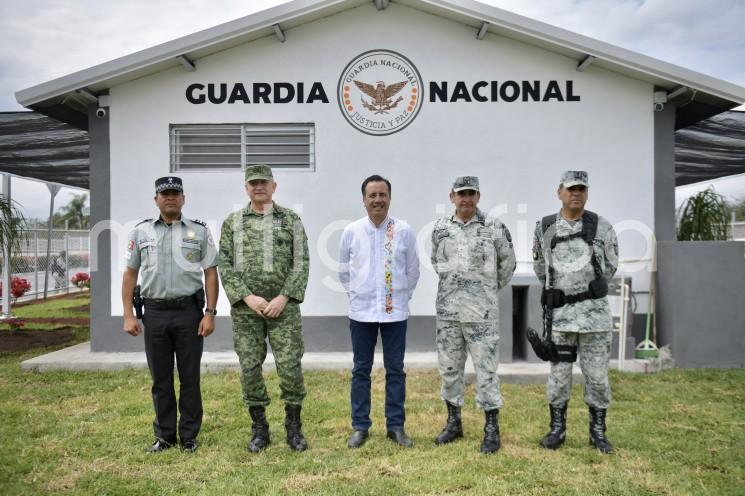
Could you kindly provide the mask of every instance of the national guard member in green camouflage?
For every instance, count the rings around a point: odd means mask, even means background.
[[[156,179],[155,202],[161,212],[159,218],[141,221],[129,235],[126,256],[126,268],[122,283],[122,297],[124,320],[124,332],[137,337],[142,331],[138,317],[143,319],[146,356],[153,383],[151,390],[156,417],[153,424],[156,440],[148,451],[153,454],[175,446],[177,430],[184,452],[193,452],[198,448],[197,437],[201,426],[203,414],[200,386],[200,365],[204,339],[214,331],[214,318],[219,289],[216,265],[217,254],[212,236],[204,222],[183,217],[181,211],[185,201],[181,179],[173,176]],[[141,288],[137,316],[133,312],[133,297],[139,273],[141,277]],[[180,396],[177,404],[174,388],[174,354],[180,382]],[[202,271],[205,279],[207,309],[202,312],[206,298],[202,286]],[[177,407],[180,417],[177,428]],[[142,304],[146,311],[141,315]]]
[[[482,453],[492,453],[500,448],[498,413],[503,404],[497,370],[499,355],[499,324],[498,291],[510,281],[517,265],[509,230],[499,219],[486,215],[476,207],[480,198],[478,177],[463,176],[456,178],[449,197],[455,208],[454,215],[439,219],[433,228],[431,262],[440,277],[436,302],[438,366],[442,381],[441,396],[446,404],[448,412],[447,424],[435,442],[445,444],[463,436],[460,411],[464,401],[464,370],[467,354],[471,354],[476,373],[477,387],[476,405],[485,412],[484,438],[480,449]]]
[[[558,292],[560,298],[549,305],[553,308],[553,342],[558,346],[572,349],[572,362],[579,351],[581,369],[585,379],[585,401],[589,408],[589,442],[603,453],[612,453],[613,447],[605,435],[606,428],[605,419],[611,396],[608,374],[613,323],[607,293],[607,283],[615,274],[618,264],[618,248],[616,234],[608,220],[584,209],[588,196],[588,174],[584,171],[565,171],[562,176],[557,195],[563,206],[559,212],[546,217],[536,225],[533,250],[534,271],[544,285],[544,295],[549,291]],[[569,361],[551,362],[547,391],[551,418],[550,431],[541,441],[542,447],[555,450],[564,442],[566,434],[566,411],[571,392],[573,363]]]
[[[281,397],[285,402],[287,443],[293,450],[302,451],[308,448],[301,429],[301,406],[306,393],[301,365],[304,348],[299,305],[303,301],[308,278],[309,260],[306,235],[301,221],[296,213],[273,202],[272,198],[277,186],[270,167],[265,165],[248,166],[245,172],[245,188],[250,200],[248,206],[229,215],[222,225],[220,244],[220,274],[225,291],[231,304],[235,350],[239,357],[243,397],[252,419],[252,438],[247,448],[253,453],[264,449],[270,440],[265,408],[270,402],[262,374],[262,368],[267,352],[267,338],[274,354],[277,373],[280,379]]]

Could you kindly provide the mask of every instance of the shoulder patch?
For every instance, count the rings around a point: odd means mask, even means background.
[[[205,221],[200,220],[196,219],[192,219],[191,221],[204,227],[208,226],[207,225]]]
[[[512,243],[512,239],[511,234],[509,230],[506,226],[507,225],[502,224],[502,231],[506,239],[509,243]]]
[[[147,218],[149,219],[145,219],[137,223],[136,226],[147,222],[151,222],[153,219],[151,218]]]

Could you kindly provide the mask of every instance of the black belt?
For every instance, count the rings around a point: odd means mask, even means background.
[[[197,304],[197,295],[195,294],[176,298],[164,299],[159,299],[143,298],[143,304],[146,309],[154,309],[167,310],[182,309],[198,305]]]
[[[561,289],[543,289],[541,296],[541,301],[542,305],[552,308],[559,308],[565,305],[579,302],[591,299],[597,299],[605,297],[608,293],[608,287],[605,279],[595,279],[589,283],[588,290],[579,293],[567,295]]]

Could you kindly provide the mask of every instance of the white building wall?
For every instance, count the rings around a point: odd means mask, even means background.
[[[433,219],[451,210],[447,195],[455,175],[476,174],[481,180],[481,209],[496,211],[512,232],[521,272],[530,273],[532,231],[537,219],[560,208],[555,192],[560,174],[565,169],[588,169],[591,183],[589,207],[620,227],[621,258],[641,258],[647,250],[646,236],[653,230],[653,134],[652,86],[593,66],[582,73],[575,71],[576,60],[491,34],[479,42],[473,28],[394,4],[381,13],[371,4],[289,30],[284,44],[272,36],[195,61],[197,72],[174,69],[115,87],[111,91],[111,220],[124,226],[112,235],[112,259],[121,262],[112,266],[112,315],[122,315],[119,295],[127,229],[138,221],[158,214],[152,200],[154,179],[169,174],[169,123],[259,123],[314,122],[316,130],[316,172],[276,172],[277,203],[299,209],[309,236],[311,272],[303,313],[308,316],[346,314],[346,298],[338,290],[334,269],[338,240],[344,224],[365,214],[359,188],[363,178],[376,172],[392,180],[392,215],[407,220],[422,236],[422,278],[412,301],[413,315],[433,315],[437,278],[429,267],[428,240]],[[344,121],[336,101],[336,86],[344,66],[362,52],[374,49],[394,50],[412,60],[424,80],[425,100],[417,119],[400,133],[379,137],[362,134]],[[520,80],[573,80],[580,102],[514,102],[430,103],[428,81],[465,82]],[[190,83],[279,82],[322,82],[330,101],[326,104],[191,104],[183,96]],[[206,220],[217,239],[224,216],[246,204],[242,171],[225,172],[182,172],[187,198],[184,215]],[[646,288],[648,273],[638,271],[634,289]],[[230,310],[223,294],[217,307],[223,316]]]

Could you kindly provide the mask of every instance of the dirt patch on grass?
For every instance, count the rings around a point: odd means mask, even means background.
[[[80,318],[72,317],[36,317],[25,319],[27,323],[32,324],[56,324],[74,326],[89,326],[90,322],[90,318],[84,317],[78,317]]]
[[[90,304],[85,304],[79,306],[73,307],[69,307],[65,308],[65,311],[74,312],[86,313],[90,313]]]
[[[46,301],[66,300],[70,300],[81,299],[89,296],[85,293],[81,292],[75,292],[69,294],[51,295],[46,298],[46,300],[40,298],[34,299],[30,299],[14,303],[12,306],[13,308],[21,307],[38,304],[42,303]]]
[[[24,351],[38,347],[44,347],[66,343],[74,338],[74,330],[69,328],[53,330],[42,330],[26,329],[13,333],[6,331],[0,331],[0,352],[13,352]]]

